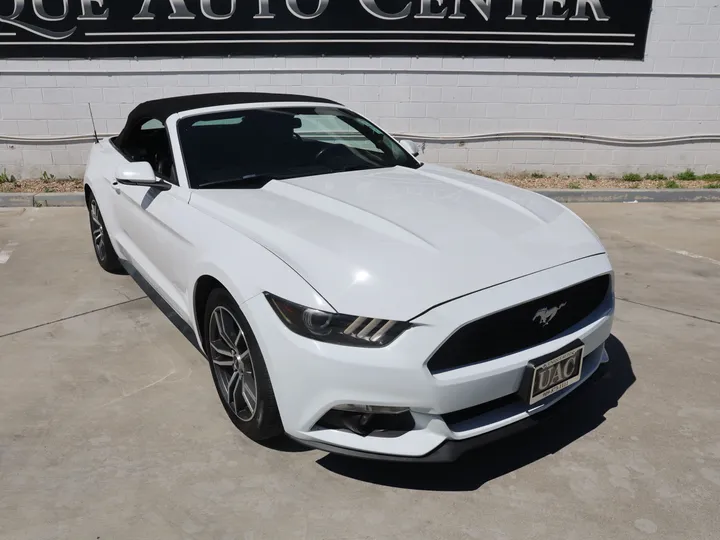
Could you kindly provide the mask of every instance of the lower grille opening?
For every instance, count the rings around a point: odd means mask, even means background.
[[[441,416],[451,430],[456,426],[468,420],[475,418],[491,411],[499,409],[509,405],[520,403],[522,401],[518,394],[510,394],[494,400],[461,410],[441,415]]]
[[[317,422],[316,427],[332,429],[346,429],[356,434],[364,437],[370,435],[381,437],[397,437],[412,430],[415,426],[415,422],[410,412],[405,412],[398,414],[366,413],[343,411],[332,408]]]

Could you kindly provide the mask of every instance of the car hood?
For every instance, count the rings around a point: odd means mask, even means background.
[[[397,168],[341,173],[270,182],[261,189],[201,190],[193,193],[190,204],[266,247],[292,267],[340,313],[405,321],[436,305],[491,286],[604,251],[598,239],[579,218],[559,204],[537,194],[482,177],[427,164],[419,169]]]

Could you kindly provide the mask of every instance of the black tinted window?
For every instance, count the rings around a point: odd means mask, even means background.
[[[419,167],[417,161],[387,135],[371,123],[346,110],[330,107],[293,107],[295,108],[258,109],[195,116],[182,120],[177,127],[191,187],[209,187],[213,184],[224,187],[248,187],[250,183],[243,184],[243,180],[284,178],[396,166]]]

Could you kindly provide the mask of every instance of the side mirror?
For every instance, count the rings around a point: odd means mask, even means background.
[[[409,140],[401,140],[400,143],[401,146],[414,157],[418,157],[420,154],[420,149],[418,145],[414,142]]]
[[[157,177],[150,163],[146,162],[135,162],[121,165],[117,170],[115,175],[117,182],[124,185],[156,188],[162,190],[170,189],[170,185]]]

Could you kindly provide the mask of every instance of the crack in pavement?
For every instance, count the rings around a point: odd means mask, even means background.
[[[616,230],[599,227],[595,230],[611,233],[621,237],[630,242],[637,244],[644,244],[661,249],[667,252],[697,260],[701,260],[720,267],[720,261],[707,256],[701,255],[684,250],[679,250],[667,247],[663,245],[647,240],[632,238]]]
[[[141,297],[136,298],[95,309],[62,318],[25,328],[0,335],[0,339],[12,336],[43,327],[54,324],[70,320],[116,307],[132,303],[149,297],[146,295]]]
[[[70,316],[46,322],[0,335],[0,339],[20,334],[29,331],[47,326],[81,317],[87,315],[128,304],[148,298],[148,295],[140,297],[98,308]],[[622,297],[616,297],[616,300],[622,301],[636,305],[665,312],[706,322],[720,325],[720,321],[706,318],[648,304],[632,300]]]
[[[681,312],[676,311],[669,309],[651,305],[640,302],[635,301],[625,298],[620,297],[616,297],[616,300],[618,300],[648,308],[657,310],[702,321],[707,322],[714,324],[720,324],[720,321],[705,318]]]

